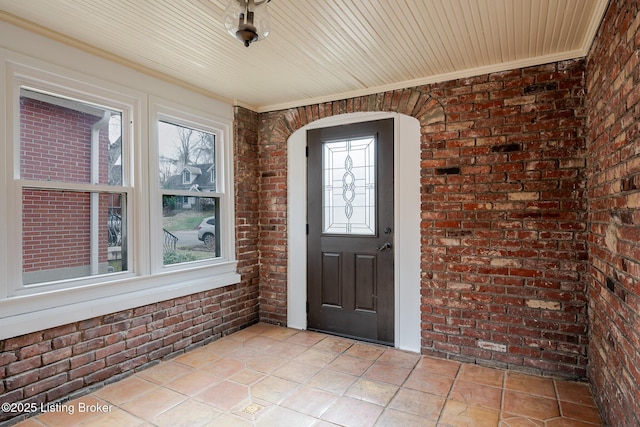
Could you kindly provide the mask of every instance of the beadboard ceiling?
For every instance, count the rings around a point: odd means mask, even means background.
[[[0,0],[0,19],[179,83],[220,99],[262,112],[481,74],[586,56],[609,0],[272,0],[268,5],[273,28],[269,37],[246,48],[225,31],[221,18],[229,0]]]

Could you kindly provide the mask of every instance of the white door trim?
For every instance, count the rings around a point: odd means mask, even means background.
[[[394,117],[394,131],[395,137],[394,152],[395,231],[394,235],[395,295],[395,347],[409,351],[420,352],[420,125],[417,119],[397,113],[370,112],[372,113],[354,113],[325,118],[309,124],[295,132],[288,140],[288,210],[287,214],[288,234],[288,274],[287,326],[298,329],[306,329],[307,324],[306,305],[306,276],[307,272],[306,227],[307,216],[306,211],[307,196],[306,177],[306,130]]]

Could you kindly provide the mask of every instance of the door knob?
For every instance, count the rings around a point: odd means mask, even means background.
[[[391,249],[392,247],[391,243],[387,242],[381,246],[377,248],[377,251],[383,251]]]

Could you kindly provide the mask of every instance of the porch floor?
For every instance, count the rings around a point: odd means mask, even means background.
[[[434,358],[318,333],[297,330],[260,323],[124,379],[20,423],[21,427],[44,426],[165,426],[169,427],[232,426],[409,426],[590,427],[603,425],[588,385]]]

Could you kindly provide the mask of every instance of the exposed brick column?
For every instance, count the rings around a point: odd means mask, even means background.
[[[239,317],[245,322],[254,322],[258,320],[259,289],[259,256],[258,245],[259,231],[258,227],[259,209],[259,192],[260,178],[258,152],[258,113],[236,106],[234,121],[234,155],[236,234],[236,252],[238,263],[238,272],[241,276],[247,298],[240,309]]]

